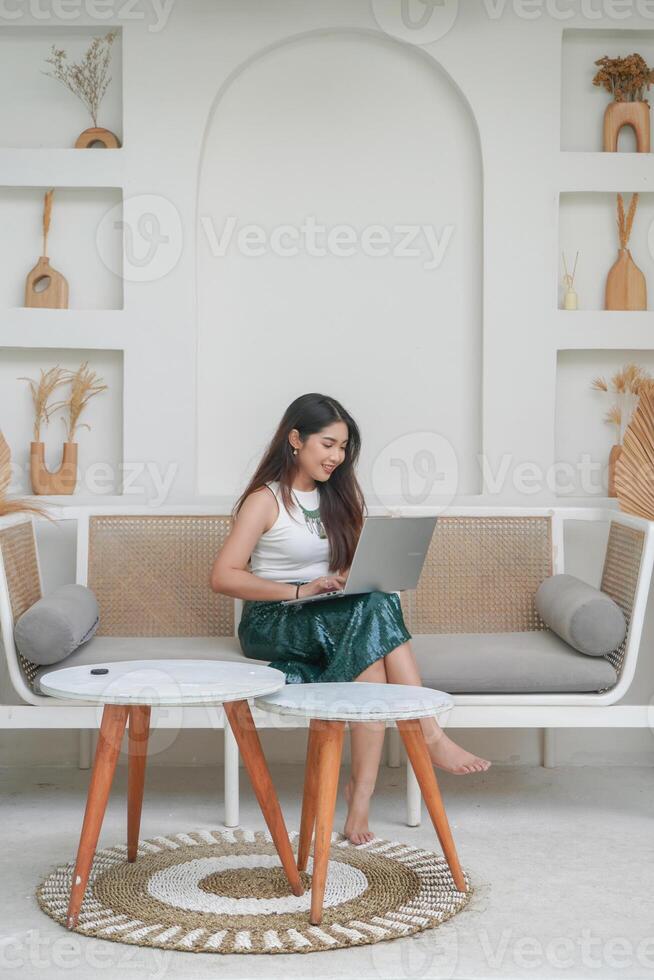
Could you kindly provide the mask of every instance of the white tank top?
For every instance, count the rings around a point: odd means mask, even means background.
[[[286,582],[297,581],[309,581],[328,573],[329,559],[329,543],[319,516],[319,492],[317,487],[312,491],[292,490],[301,506],[311,513],[306,513],[293,501],[292,508],[293,520],[283,505],[279,481],[272,481],[267,484],[277,499],[279,510],[277,518],[272,527],[261,535],[251,555],[250,562],[250,572],[263,578]]]

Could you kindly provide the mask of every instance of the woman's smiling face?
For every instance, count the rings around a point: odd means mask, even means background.
[[[327,426],[319,432],[309,435],[305,442],[301,443],[297,429],[293,429],[291,435],[291,443],[298,451],[295,459],[307,476],[317,481],[325,482],[329,479],[334,469],[343,462],[345,458],[348,440],[348,429],[346,423],[342,421],[337,421]]]

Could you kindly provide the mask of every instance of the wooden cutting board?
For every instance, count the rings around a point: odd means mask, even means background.
[[[41,256],[36,265],[29,273],[26,280],[25,293],[25,306],[33,308],[49,308],[68,309],[68,282],[62,274],[50,266],[49,257]]]

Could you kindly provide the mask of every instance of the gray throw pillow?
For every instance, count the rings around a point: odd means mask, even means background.
[[[63,660],[94,635],[99,625],[99,609],[96,597],[89,587],[77,584],[66,584],[36,602],[20,616],[15,625],[14,636],[16,646],[22,656],[31,662],[40,665],[55,664]]]
[[[592,656],[600,656],[615,650],[622,642],[627,632],[627,624],[622,610],[610,596],[571,574],[558,574],[545,579],[538,588],[535,595],[535,606],[546,625],[571,646],[580,652]]]

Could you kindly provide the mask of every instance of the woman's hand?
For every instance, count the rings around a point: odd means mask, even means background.
[[[327,592],[342,589],[346,580],[346,576],[342,575],[330,574],[300,585],[298,596],[302,598]]]

